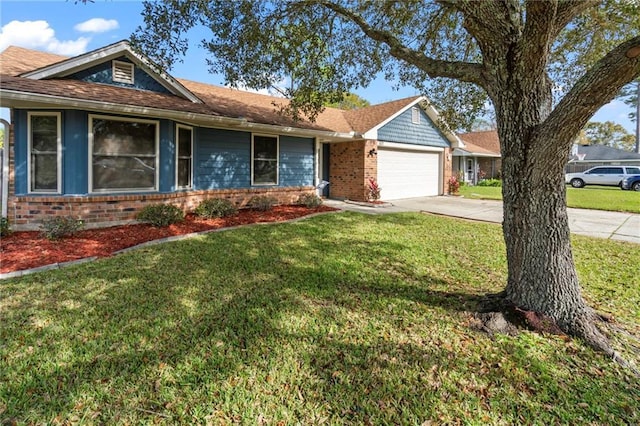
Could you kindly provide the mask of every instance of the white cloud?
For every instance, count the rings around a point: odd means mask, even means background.
[[[11,45],[34,49],[43,50],[62,55],[74,56],[86,52],[90,38],[80,37],[75,40],[68,40],[64,41],[58,40],[55,36],[55,32],[50,26],[48,22],[43,20],[36,21],[12,21],[5,25],[0,30],[0,52]]]
[[[74,29],[80,32],[99,33],[110,31],[119,28],[119,24],[117,20],[112,19],[108,20],[101,18],[94,18],[78,24],[74,26]]]
[[[284,78],[275,84],[275,87],[259,89],[255,89],[248,87],[243,83],[237,83],[237,89],[248,92],[271,96],[274,97],[285,98],[283,93],[288,87],[290,82],[290,78]],[[227,85],[228,88],[232,86]]]

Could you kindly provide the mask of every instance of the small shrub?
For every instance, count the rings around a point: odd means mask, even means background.
[[[155,204],[146,206],[139,212],[136,218],[140,221],[145,222],[157,227],[164,227],[182,221],[184,218],[184,214],[182,210],[176,206],[168,204]]]
[[[452,176],[448,179],[447,183],[448,189],[448,193],[453,195],[458,194],[460,186],[460,182],[456,176]]]
[[[483,179],[485,180],[480,180],[477,184],[477,186],[492,187],[499,187],[503,186],[501,180],[497,179]]]
[[[235,205],[230,201],[226,199],[208,199],[201,202],[195,210],[196,215],[206,218],[217,218],[235,215],[238,211]]]
[[[4,217],[0,218],[0,237],[4,236],[8,236],[10,233],[10,228],[8,218]]]
[[[40,226],[41,233],[47,240],[57,240],[72,235],[82,228],[84,225],[81,220],[68,216],[56,216],[44,220]]]
[[[263,195],[258,196],[254,196],[249,200],[248,205],[251,208],[261,211],[268,211],[272,209],[276,205],[277,201],[274,197]]]
[[[307,194],[301,194],[298,200],[298,204],[303,205],[308,208],[315,208],[319,207],[323,203],[321,198],[314,194],[307,193]]]
[[[376,201],[380,199],[381,195],[381,189],[378,184],[376,180],[373,178],[369,178],[367,188],[369,201]]]

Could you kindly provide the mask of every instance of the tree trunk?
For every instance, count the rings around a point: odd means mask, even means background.
[[[544,314],[554,319],[560,328],[568,334],[580,337],[594,347],[609,353],[613,353],[608,341],[595,325],[595,313],[587,306],[581,294],[572,254],[566,205],[566,190],[564,180],[564,168],[572,141],[558,140],[557,135],[535,134],[536,125],[545,119],[551,99],[551,93],[544,88],[537,93],[514,93],[512,88],[503,91],[497,109],[498,129],[503,157],[503,190],[504,213],[503,232],[507,250],[508,278],[505,294],[508,301],[522,309]]]

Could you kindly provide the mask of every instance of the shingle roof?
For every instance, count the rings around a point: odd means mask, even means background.
[[[465,140],[463,140],[465,144],[464,151],[474,154],[476,154],[488,156],[500,156],[500,154],[484,148],[471,143]]]
[[[394,101],[384,103],[348,111],[344,111],[344,116],[355,132],[364,133],[372,129],[383,121],[404,108],[417,100],[421,96],[412,96],[414,97],[405,98]]]
[[[458,135],[467,146],[471,145],[484,151],[484,153],[488,152],[488,153],[500,155],[500,145],[497,131],[493,130],[487,131],[480,131],[461,134]],[[468,150],[472,153],[471,149]]]
[[[185,87],[221,114],[227,117],[242,117],[259,123],[292,126],[298,126],[302,124],[316,128],[330,129],[337,132],[347,133],[352,130],[344,118],[343,111],[332,108],[326,108],[317,118],[315,124],[308,122],[296,122],[280,114],[276,110],[289,103],[287,99],[234,89],[206,84],[183,79],[177,79]]]
[[[32,50],[14,46],[10,46],[0,53],[0,74],[13,76],[17,76],[23,73],[69,59],[68,57],[49,53]]]
[[[578,145],[578,154],[585,154],[584,159],[580,159],[582,161],[599,161],[634,160],[638,160],[638,164],[640,164],[640,154],[602,145]],[[571,160],[575,161],[579,160],[578,156],[572,156]]]
[[[127,106],[146,107],[166,110],[204,114],[220,117],[235,118],[243,118],[254,123],[342,133],[357,132],[363,133],[375,127],[419,98],[415,96],[351,111],[345,111],[334,108],[327,108],[319,114],[315,122],[305,121],[295,121],[279,113],[279,108],[289,102],[286,99],[181,79],[176,79],[184,86],[204,102],[204,104],[196,104],[177,96],[74,80],[54,78],[39,80],[20,77],[22,74],[69,59],[68,57],[12,46],[0,53],[0,85],[3,90],[7,90],[81,100],[87,100]]]

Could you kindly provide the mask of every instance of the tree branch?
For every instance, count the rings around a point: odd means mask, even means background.
[[[472,35],[479,45],[485,59],[491,62],[499,61],[502,55],[519,37],[522,30],[522,25],[520,12],[521,8],[517,0],[485,0],[481,1],[467,0],[436,0],[441,4],[446,5],[460,12],[464,17],[464,28]]]
[[[451,61],[437,60],[427,56],[422,52],[407,47],[398,38],[388,31],[376,28],[371,25],[359,14],[332,1],[320,0],[312,3],[316,3],[336,13],[359,27],[364,34],[373,40],[384,44],[388,47],[391,55],[416,67],[425,72],[431,77],[443,77],[456,79],[467,82],[476,84],[484,88],[488,87],[488,81],[485,75],[483,66],[479,64],[457,61]]]
[[[567,26],[570,21],[585,10],[598,4],[599,4],[600,0],[559,0],[556,13],[552,38],[555,39],[562,30]]]
[[[581,77],[542,124],[535,130],[538,135],[558,135],[558,140],[563,140],[563,136],[570,139],[580,131],[594,114],[604,105],[614,99],[622,87],[640,75],[640,35],[619,45],[594,65],[585,75]],[[597,96],[591,95],[597,92]]]

